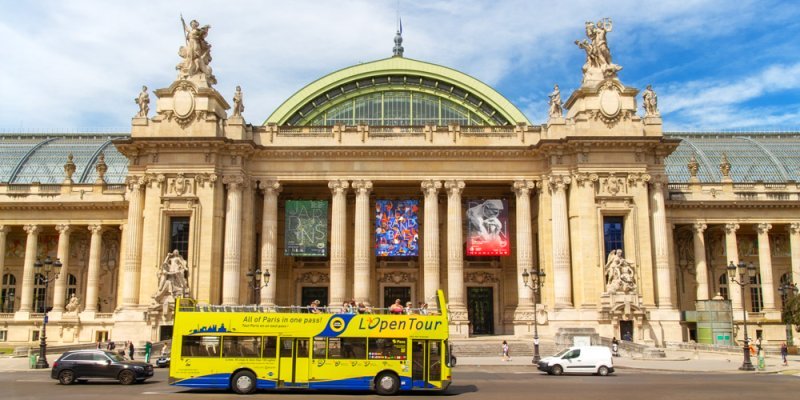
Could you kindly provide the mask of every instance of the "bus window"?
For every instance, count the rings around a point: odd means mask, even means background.
[[[328,357],[334,359],[365,359],[366,353],[366,338],[330,338],[328,348]]]
[[[182,340],[181,354],[185,357],[219,357],[219,352],[220,336],[184,336]]]
[[[280,357],[292,357],[292,350],[294,341],[290,338],[285,338],[281,340],[280,353]]]
[[[267,358],[273,358],[276,356],[277,344],[277,337],[271,336],[267,336],[263,338],[264,344],[262,355],[262,357]]]
[[[222,353],[223,357],[242,358],[258,358],[261,345],[261,337],[253,336],[226,336],[223,340],[223,349]]]
[[[327,345],[326,340],[323,336],[314,338],[313,351],[313,357],[316,359],[325,359],[326,355],[326,351]]]
[[[301,358],[307,358],[309,355],[308,343],[308,339],[297,339],[297,353],[296,357]]]
[[[406,339],[377,338],[379,339],[369,339],[369,344],[368,351],[369,359],[382,360],[403,360],[407,359],[407,343]]]

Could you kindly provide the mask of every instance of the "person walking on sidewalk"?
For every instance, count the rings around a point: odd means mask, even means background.
[[[509,354],[509,347],[507,343],[508,342],[504,340],[502,344],[502,353],[503,361],[510,361],[511,359],[510,355]]]
[[[781,346],[781,351],[780,349],[783,366],[788,366],[788,358],[787,360],[788,354],[788,350],[787,343],[783,342]]]
[[[128,344],[128,351],[130,360],[134,360],[134,346],[132,341],[129,341]]]

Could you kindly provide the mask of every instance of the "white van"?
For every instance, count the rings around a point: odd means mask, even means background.
[[[551,357],[546,357],[540,360],[538,364],[538,369],[546,372],[551,375],[560,375],[563,373],[577,373],[596,374],[601,376],[605,376],[614,371],[611,352],[608,347],[600,346],[580,346],[568,348]]]

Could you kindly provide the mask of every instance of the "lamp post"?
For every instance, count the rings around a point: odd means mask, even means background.
[[[58,278],[62,264],[58,258],[54,261],[48,255],[45,260],[41,261],[38,257],[34,265],[35,271],[42,277],[39,282],[44,283],[45,287],[43,302],[43,308],[44,312],[42,330],[40,337],[39,356],[35,366],[36,369],[50,368],[46,358],[46,327],[48,320],[47,311],[47,297],[49,282]]]
[[[249,282],[249,286],[254,290],[254,294],[258,294],[262,288],[267,287],[269,283],[271,275],[269,270],[264,270],[263,275],[263,285],[262,282],[262,273],[259,267],[254,267],[254,269],[246,273]],[[258,299],[258,295],[256,298]]]
[[[533,291],[534,297],[534,355],[532,361],[535,365],[541,359],[539,351],[538,320],[537,321],[538,301],[538,296],[541,291],[541,287],[544,282],[546,275],[543,270],[539,269],[530,273],[525,268],[522,273],[522,278],[524,286],[529,288]]]
[[[784,283],[779,286],[778,290],[781,294],[784,311],[786,308],[786,302],[788,298],[797,294],[798,290],[797,284],[790,281]],[[790,322],[786,322],[786,328],[787,344],[788,342],[791,346],[793,342],[793,335]]]
[[[747,313],[745,303],[745,288],[749,286],[756,274],[756,268],[752,262],[748,264],[741,260],[737,266],[731,261],[727,267],[727,272],[730,282],[740,286],[741,300],[743,311],[744,344],[743,351],[743,363],[739,370],[750,371],[754,371],[755,369],[750,360],[749,337],[747,331]]]

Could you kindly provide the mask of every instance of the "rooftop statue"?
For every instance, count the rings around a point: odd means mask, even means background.
[[[617,73],[622,67],[612,63],[612,56],[607,41],[607,33],[612,31],[613,27],[612,22],[610,18],[604,18],[596,23],[590,22],[586,22],[585,28],[587,39],[580,41],[576,39],[575,44],[586,52],[586,61],[582,69],[584,73],[583,83],[598,81],[611,78],[616,78]]]
[[[139,106],[139,110],[135,117],[140,118],[147,118],[149,111],[149,104],[150,102],[149,95],[147,92],[147,87],[143,86],[141,91],[137,98],[134,99],[136,104]]]
[[[210,26],[206,25],[202,26],[195,19],[190,22],[188,28],[182,16],[181,19],[185,37],[185,46],[181,46],[179,50],[179,55],[184,60],[175,67],[179,72],[178,79],[186,79],[198,76],[207,81],[209,85],[216,84],[216,80],[209,65],[212,59],[210,53],[211,46],[206,40]]]
[[[563,104],[561,99],[559,86],[556,84],[553,91],[549,96],[549,118],[561,118],[563,114]]]
[[[658,117],[659,113],[657,107],[657,95],[649,84],[643,94],[643,105],[645,112],[645,117]]]
[[[241,116],[241,113],[244,111],[243,98],[242,92],[240,86],[237,86],[235,93],[233,97],[233,105],[232,116]]]

